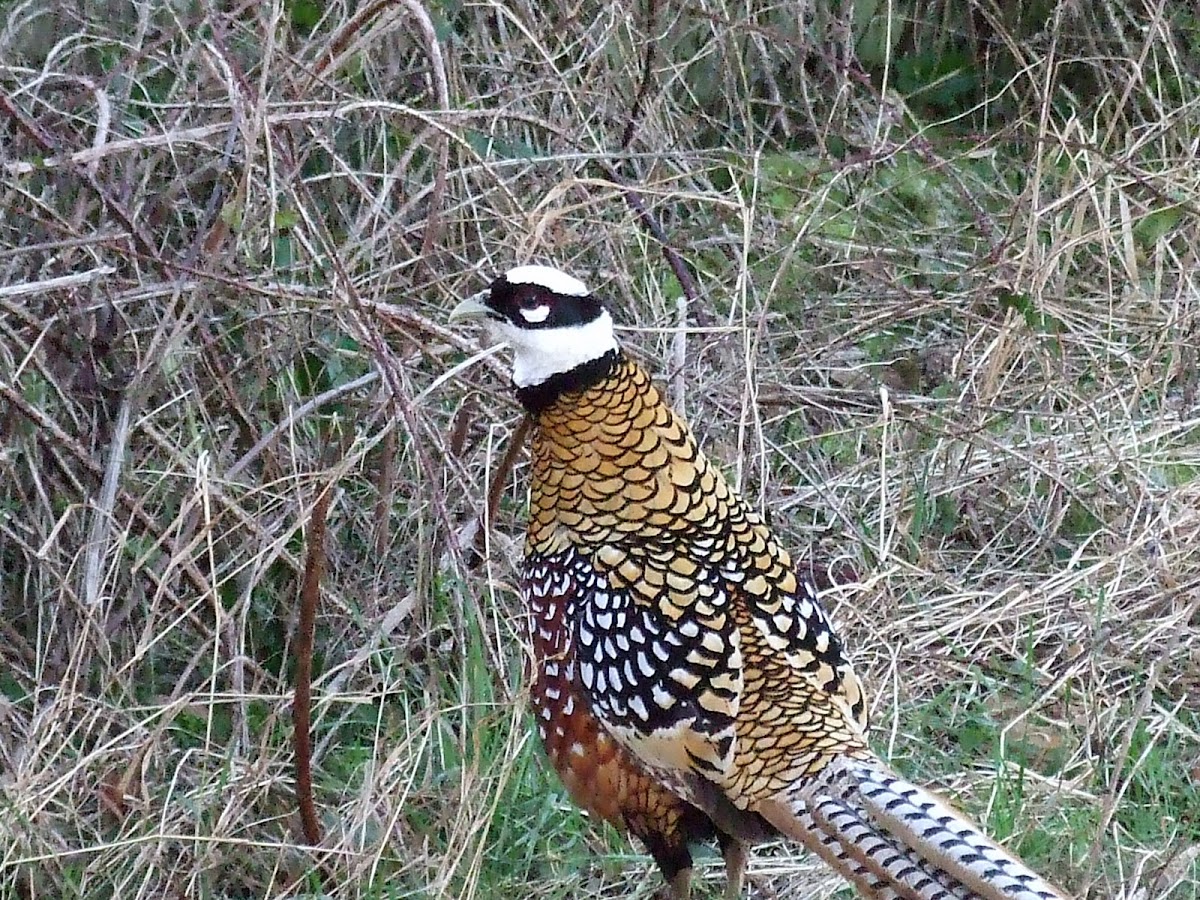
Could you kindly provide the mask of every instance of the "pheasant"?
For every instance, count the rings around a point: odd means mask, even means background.
[[[547,754],[575,800],[646,842],[677,899],[688,897],[689,841],[718,837],[729,867],[729,896],[740,894],[745,845],[780,833],[813,851],[865,896],[895,900],[1060,900],[1067,897],[990,839],[943,800],[898,776],[867,746],[865,695],[809,577],[798,575],[789,554],[700,449],[687,424],[667,405],[645,371],[622,352],[614,337],[612,315],[582,282],[551,267],[522,265],[497,278],[485,292],[460,302],[450,319],[481,318],[514,352],[512,378],[517,397],[533,418],[530,507],[521,585],[537,662],[531,692]]]

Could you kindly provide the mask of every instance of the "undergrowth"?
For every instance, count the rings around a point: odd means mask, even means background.
[[[804,5],[451,3],[129,4],[5,2],[0,72],[0,895],[16,897],[653,897],[659,878],[642,850],[578,812],[543,763],[525,713],[516,564],[520,556],[526,470],[498,471],[518,416],[501,360],[443,322],[452,304],[516,261],[551,262],[574,271],[611,299],[627,346],[667,382],[709,451],[798,554],[838,559],[852,578],[826,598],[871,693],[874,745],[907,774],[938,787],[1077,897],[1200,898],[1200,408],[1197,404],[1200,20],[1186,4],[902,1]],[[297,600],[313,502],[335,484],[317,629],[313,776],[323,841],[306,847],[296,814],[290,710]],[[847,896],[821,863],[790,846],[759,847],[751,864],[752,896]],[[470,546],[488,487],[508,479],[481,558]],[[697,282],[692,297],[662,257],[665,240]],[[703,854],[701,897],[721,891],[718,859]]]

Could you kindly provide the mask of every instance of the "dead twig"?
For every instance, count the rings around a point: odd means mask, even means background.
[[[308,545],[301,591],[296,638],[293,650],[295,660],[294,693],[292,708],[294,739],[296,794],[305,840],[313,848],[321,843],[321,831],[313,796],[311,719],[313,660],[316,615],[325,563],[325,537],[327,516],[334,492],[334,484],[328,484],[320,491],[313,506],[309,521]]]

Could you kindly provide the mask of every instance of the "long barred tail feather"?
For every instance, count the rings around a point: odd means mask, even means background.
[[[860,794],[869,815],[887,831],[921,852],[926,859],[980,895],[1017,900],[1065,900],[1066,896],[990,839],[976,826],[930,792],[902,779],[880,762],[853,761],[852,768],[858,773]]]
[[[836,872],[856,887],[861,895],[879,900],[960,900],[977,895],[965,893],[962,887],[943,873],[931,872],[918,855],[875,828],[845,801],[825,795],[814,795],[807,800],[784,803],[772,801],[759,811],[781,831],[802,844],[821,858]]]
[[[1067,895],[1056,889],[982,833],[980,829],[928,791],[901,779],[880,760],[846,758],[835,762],[787,796],[762,805],[759,810],[777,829],[804,844],[859,889],[864,896],[886,900],[1067,900]]]
[[[931,872],[911,850],[878,831],[844,800],[825,795],[812,797],[799,812],[798,818],[805,831],[800,834],[803,843],[859,888],[864,896],[889,900],[956,900],[962,895],[956,890],[948,889],[937,873]]]

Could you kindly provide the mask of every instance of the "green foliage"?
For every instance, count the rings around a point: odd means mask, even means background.
[[[998,297],[1000,308],[1015,310],[1023,319],[1029,329],[1039,335],[1047,336],[1061,333],[1065,328],[1064,324],[1054,316],[1038,310],[1032,298],[1027,294],[1001,290]],[[1056,346],[1053,341],[1046,345],[1052,348]]]
[[[300,34],[308,34],[315,28],[325,10],[325,4],[318,0],[287,0],[285,7],[287,9],[292,27]]]
[[[1142,720],[1135,723],[1129,754],[1124,771],[1103,773],[1111,785],[1118,778],[1125,783],[1125,796],[1128,802],[1122,804],[1117,814],[1117,819],[1135,841],[1155,841],[1167,827],[1173,840],[1192,846],[1200,840],[1200,788],[1189,760],[1186,740],[1181,733],[1196,733],[1200,717],[1188,710],[1180,715],[1181,729],[1171,729],[1165,734],[1156,734],[1151,722]]]

